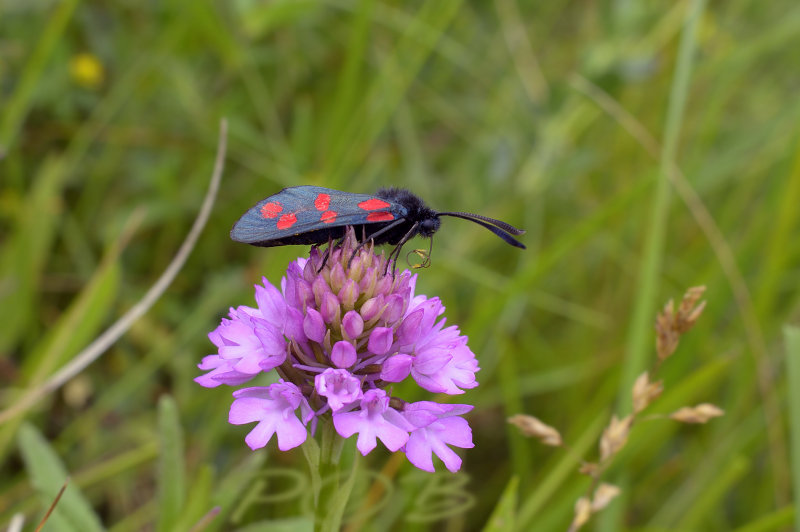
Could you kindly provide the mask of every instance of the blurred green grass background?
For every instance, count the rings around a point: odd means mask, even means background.
[[[408,186],[436,209],[475,211],[526,228],[527,252],[515,250],[475,225],[448,218],[437,236],[432,267],[420,273],[419,291],[443,298],[449,323],[461,325],[481,363],[480,386],[456,400],[477,405],[470,418],[476,444],[458,477],[421,475],[403,460],[388,463],[394,490],[366,527],[375,530],[479,530],[499,507],[495,530],[565,530],[588,480],[575,472],[579,454],[594,459],[597,436],[612,412],[627,409],[629,384],[654,357],[652,322],[661,305],[693,285],[707,284],[708,309],[661,372],[667,389],[653,410],[660,413],[707,401],[721,406],[727,415],[699,427],[656,420],[640,425],[608,476],[624,493],[589,526],[599,530],[786,530],[793,524],[791,444],[790,402],[782,327],[797,323],[800,183],[800,6],[789,0],[544,2],[488,1],[276,0],[134,2],[8,0],[0,4],[0,398],[4,409],[60,367],[142,297],[171,260],[195,217],[209,181],[221,117],[230,120],[227,166],[211,220],[184,268],[158,303],[94,365],[25,415],[0,426],[0,524],[22,511],[32,524],[42,516],[68,471],[73,476],[52,530],[181,530],[196,522],[215,504],[224,509],[206,530],[227,530],[256,519],[271,519],[273,526],[300,527],[298,497],[235,514],[250,492],[258,464],[307,471],[301,453],[249,452],[242,440],[248,429],[226,424],[230,389],[203,390],[192,381],[199,361],[212,347],[206,336],[231,305],[252,304],[252,286],[263,274],[274,282],[303,248],[256,249],[229,241],[228,228],[250,205],[288,185],[311,184],[365,193],[384,185]],[[555,450],[523,438],[504,420],[517,412],[531,413],[562,430],[573,451]],[[437,521],[434,508],[420,509],[417,494],[434,480],[466,492],[465,512],[442,490],[446,517]],[[378,450],[368,460],[371,470],[382,470],[389,454]],[[682,180],[683,192],[670,186],[668,176]]]

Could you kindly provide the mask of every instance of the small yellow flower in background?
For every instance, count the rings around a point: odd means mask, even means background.
[[[105,74],[104,69],[98,58],[92,54],[88,53],[79,53],[70,60],[69,68],[70,76],[75,83],[82,87],[90,89],[96,89],[103,83]]]

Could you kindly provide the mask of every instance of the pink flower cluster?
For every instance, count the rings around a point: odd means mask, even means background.
[[[461,459],[450,447],[473,448],[471,429],[461,415],[473,409],[471,405],[443,404],[426,401],[409,403],[387,393],[386,387],[410,377],[421,387],[433,393],[459,394],[478,385],[474,375],[479,369],[477,360],[456,326],[445,327],[444,307],[439,299],[414,294],[416,277],[407,270],[399,274],[387,273],[387,260],[367,246],[359,248],[351,230],[342,244],[323,253],[313,247],[309,259],[301,258],[290,264],[278,290],[264,278],[255,293],[257,308],[242,306],[230,310],[229,316],[208,336],[219,351],[204,358],[198,368],[208,372],[194,380],[205,387],[241,385],[263,372],[278,371],[280,381],[265,387],[249,387],[235,391],[228,422],[235,424],[258,423],[244,440],[253,449],[262,448],[276,434],[279,449],[284,451],[301,445],[319,421],[332,422],[337,433],[345,439],[358,433],[357,447],[364,456],[373,450],[379,439],[391,452],[403,451],[414,466],[426,471],[434,471],[432,455],[436,454],[453,473],[461,468]]]

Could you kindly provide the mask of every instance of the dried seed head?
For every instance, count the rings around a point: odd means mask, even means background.
[[[665,305],[664,310],[656,317],[656,347],[659,360],[663,361],[674,353],[678,345],[680,336],[692,328],[701,314],[705,307],[705,302],[697,303],[705,290],[705,286],[697,286],[687,290],[677,310],[675,310],[672,299]]]
[[[592,504],[588,497],[581,497],[576,501],[574,509],[574,518],[568,530],[571,532],[575,532],[580,529],[583,525],[587,523],[592,513]]]
[[[658,359],[662,361],[669,357],[676,349],[679,341],[679,336],[673,327],[673,319],[674,313],[672,309],[672,300],[670,300],[664,308],[663,312],[657,315],[655,329],[656,327],[656,348]]]
[[[615,497],[619,495],[621,491],[617,486],[606,483],[601,483],[595,491],[593,497],[591,505],[592,512],[597,512],[607,506]]]
[[[620,489],[613,485],[605,483],[601,483],[595,491],[591,500],[587,497],[581,497],[576,501],[574,509],[574,518],[569,528],[569,532],[575,532],[588,522],[592,514],[596,513],[604,508],[620,493]]]
[[[634,413],[638,413],[645,409],[651,402],[661,395],[663,388],[663,381],[650,382],[648,372],[644,372],[635,381],[632,391]]]
[[[600,442],[600,448],[601,462],[604,462],[623,448],[627,441],[631,426],[634,418],[630,415],[620,420],[614,414],[609,424],[603,432]]]
[[[690,287],[685,294],[677,313],[678,320],[681,334],[688,331],[693,326],[705,307],[706,302],[704,301],[698,304],[699,299],[701,298],[706,288],[705,286]]]
[[[724,411],[713,404],[707,403],[703,403],[693,407],[684,407],[671,414],[669,417],[674,420],[685,423],[705,423],[711,419],[717,417],[724,415]]]
[[[579,473],[594,477],[599,473],[600,469],[599,464],[592,462],[583,462],[579,468]]]
[[[521,414],[517,414],[507,419],[508,422],[518,427],[524,436],[534,437],[540,440],[543,444],[556,447],[561,446],[563,442],[561,435],[555,428],[545,424],[535,417]]]

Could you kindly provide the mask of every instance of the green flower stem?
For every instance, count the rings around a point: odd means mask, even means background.
[[[350,474],[346,481],[342,482],[341,458],[344,441],[336,432],[331,421],[324,421],[319,424],[320,442],[318,446],[315,440],[310,439],[303,446],[304,453],[309,463],[314,497],[314,530],[319,532],[328,531],[337,531],[341,529],[341,524],[357,471],[358,460],[354,459]]]

